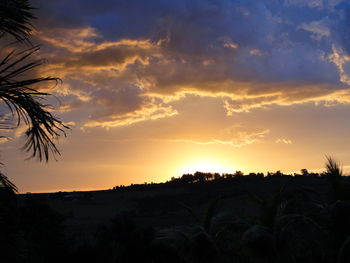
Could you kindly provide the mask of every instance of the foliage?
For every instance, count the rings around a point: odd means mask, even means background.
[[[60,154],[52,138],[59,136],[60,131],[65,134],[63,129],[68,127],[62,123],[59,119],[55,118],[46,108],[48,106],[41,102],[42,98],[50,94],[38,91],[31,86],[48,81],[57,81],[57,79],[48,77],[42,78],[23,79],[22,75],[29,70],[42,64],[42,61],[25,62],[40,48],[36,47],[32,47],[23,51],[16,53],[12,50],[0,63],[0,100],[4,101],[13,115],[17,116],[17,122],[16,126],[19,126],[22,120],[28,128],[26,132],[27,139],[23,147],[26,152],[32,152],[32,157],[36,157],[40,161],[44,159],[48,161],[50,153]],[[7,125],[7,128],[12,128]],[[20,63],[21,65],[17,67]]]
[[[309,172],[307,177],[302,175],[294,177],[282,175],[248,179],[221,179],[219,183],[214,183],[215,179],[205,182],[190,183],[190,186],[207,184],[211,187],[222,189],[222,184],[245,186],[249,185],[249,189],[267,189],[254,194],[247,190],[243,195],[250,196],[254,202],[247,203],[249,214],[230,209],[228,201],[236,197],[219,194],[217,198],[211,198],[209,194],[202,203],[190,203],[190,205],[178,205],[178,209],[190,212],[183,215],[193,219],[192,223],[188,223],[166,227],[143,222],[144,214],[137,211],[131,217],[121,214],[91,233],[83,235],[76,233],[67,232],[62,217],[47,206],[44,201],[50,199],[50,195],[38,198],[34,195],[24,195],[19,197],[13,193],[6,198],[0,198],[0,226],[3,230],[0,241],[6,244],[0,248],[2,262],[101,262],[112,263],[144,262],[195,263],[199,262],[238,263],[295,263],[300,262],[317,263],[349,262],[350,230],[350,204],[348,200],[329,201],[324,186],[331,187],[326,176],[314,178]],[[168,184],[161,184],[156,190],[143,193],[149,202],[149,209],[152,209],[152,203],[162,198],[159,188],[168,192]],[[320,188],[304,186],[314,182],[323,184]],[[164,206],[154,206],[153,210],[164,209]],[[168,196],[165,202],[170,202],[172,197]],[[172,218],[172,209],[167,216]],[[111,194],[121,194],[111,190]],[[157,192],[154,198],[148,198]],[[187,203],[184,198],[182,203]],[[64,198],[51,195],[56,198]]]
[[[32,31],[32,27],[31,20],[36,19],[32,12],[33,8],[28,0],[2,0],[0,3],[0,37],[4,36],[8,34],[15,38],[18,41],[29,41],[29,37]]]
[[[12,117],[8,117],[6,112],[1,114],[3,119],[0,123],[0,129],[13,129],[19,127],[23,122],[26,127],[26,140],[22,148],[25,152],[30,152],[30,158],[36,158],[40,161],[44,160],[47,162],[51,155],[61,154],[53,141],[62,134],[65,135],[65,129],[70,128],[61,121],[50,113],[49,105],[44,103],[44,99],[50,94],[39,90],[36,85],[54,81],[57,83],[58,79],[50,77],[37,77],[30,71],[43,64],[43,60],[32,59],[35,53],[39,51],[39,47],[32,45],[30,37],[33,29],[31,21],[36,18],[32,13],[33,9],[28,0],[4,0],[0,2],[0,39],[9,39],[14,38],[15,42],[8,45],[0,53],[3,57],[0,61],[0,99],[7,108]],[[17,192],[17,187],[2,173],[0,173],[0,186],[6,190],[13,193]],[[18,50],[24,42],[26,48],[19,51]],[[8,51],[10,46],[15,46],[12,51]]]
[[[0,173],[0,185],[3,189],[5,191],[9,192],[10,194],[14,194],[18,192],[18,190],[16,186],[1,172]]]
[[[332,188],[333,197],[334,201],[341,200],[350,200],[350,184],[348,180],[343,176],[343,172],[338,162],[336,161],[332,158],[328,156],[326,156],[327,160],[326,167],[326,176]]]
[[[42,102],[49,94],[38,90],[35,85],[53,81],[57,82],[58,78],[46,77],[28,77],[28,72],[42,64],[44,60],[32,60],[33,55],[39,50],[39,46],[32,46],[30,39],[32,28],[31,20],[36,19],[32,12],[33,9],[28,1],[24,0],[7,0],[0,3],[0,37],[11,36],[15,38],[17,46],[24,41],[32,47],[19,51],[13,50],[7,53],[0,62],[0,100],[4,102],[12,114],[12,120],[16,120],[14,127],[11,123],[1,123],[0,128],[5,129],[10,129],[19,126],[22,120],[27,128],[25,134],[27,139],[22,149],[31,153],[31,157],[34,157],[41,161],[43,160],[48,161],[50,154],[60,154],[54,142],[54,138],[57,138],[68,127],[50,113],[48,106]]]
[[[55,155],[59,153],[54,141],[61,134],[65,134],[64,129],[69,128],[50,113],[49,105],[44,103],[44,99],[50,94],[40,91],[38,86],[52,81],[57,82],[58,78],[46,77],[38,77],[31,71],[41,65],[44,60],[32,59],[39,50],[39,46],[32,46],[30,36],[33,29],[31,22],[36,17],[32,14],[33,9],[28,0],[1,0],[0,5],[0,38],[3,43],[12,39],[16,40],[1,49],[0,70],[0,99],[8,111],[1,114],[2,120],[0,124],[0,129],[13,129],[18,127],[23,123],[26,128],[26,140],[22,149],[27,152],[31,152],[30,156],[38,159],[48,161],[51,154]],[[61,217],[50,208],[44,204],[39,203],[35,200],[19,198],[16,194],[19,189],[0,171],[0,227],[2,231],[0,238],[0,248],[1,262],[62,262],[65,239]],[[23,50],[22,45],[26,45]]]

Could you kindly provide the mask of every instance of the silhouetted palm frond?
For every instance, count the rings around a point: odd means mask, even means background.
[[[253,225],[247,230],[243,233],[240,244],[241,243],[243,250],[243,252],[248,259],[249,257],[249,262],[273,262],[275,255],[274,237],[268,228],[260,225]]]
[[[206,207],[204,213],[203,211],[202,217],[195,212],[194,209],[182,203],[178,203],[187,210],[200,228],[206,232],[209,232],[214,219],[215,213],[218,207],[219,202],[221,198],[218,198],[211,200]]]
[[[0,187],[4,187],[7,190],[13,193],[18,193],[18,188],[4,175],[1,171],[0,174]]]
[[[343,175],[342,169],[341,168],[339,164],[336,160],[329,156],[326,156],[327,161],[326,166],[326,171],[327,175],[334,177],[339,177]]]
[[[4,35],[8,34],[15,38],[18,41],[29,41],[29,37],[33,27],[29,21],[36,18],[31,11],[35,8],[32,8],[28,0],[0,0],[0,38]]]
[[[252,192],[250,197],[260,205],[261,213],[259,217],[259,220],[262,225],[269,228],[273,228],[276,219],[284,209],[288,202],[285,195],[286,194],[286,190],[289,185],[291,181],[290,179],[284,183],[279,187],[273,191],[270,195],[263,197],[258,196]]]
[[[221,198],[217,198],[215,199],[210,201],[210,202],[206,208],[204,215],[203,213],[203,217],[202,221],[203,221],[202,225],[204,229],[208,232],[210,231],[214,218],[216,210],[217,210],[220,199]]]
[[[34,78],[26,79],[24,73],[42,64],[43,60],[38,60],[31,62],[26,62],[29,57],[39,50],[39,47],[33,47],[18,53],[11,51],[5,58],[0,61],[0,100],[4,101],[10,110],[13,116],[17,118],[17,128],[23,120],[28,128],[26,132],[27,139],[22,149],[27,152],[32,152],[31,157],[35,157],[40,161],[44,159],[48,161],[50,153],[54,154],[60,154],[53,140],[61,134],[65,134],[64,129],[69,128],[45,109],[49,106],[40,102],[50,94],[45,92],[40,92],[31,85],[49,81],[58,81],[58,79],[49,77],[41,78]],[[5,128],[15,128],[13,127],[2,127]]]
[[[350,237],[349,235],[343,243],[338,252],[337,261],[337,263],[343,263],[348,262],[350,255]]]
[[[327,251],[327,238],[328,240],[327,232],[315,221],[303,215],[295,214],[290,214],[281,216],[276,224],[275,231],[275,235],[277,250],[282,260],[281,262],[325,262]]]
[[[326,157],[327,160],[326,165],[326,174],[327,178],[331,185],[333,190],[334,198],[335,200],[339,200],[343,199],[343,183],[342,181],[343,177],[343,173],[341,168],[338,162],[331,157],[327,156]]]

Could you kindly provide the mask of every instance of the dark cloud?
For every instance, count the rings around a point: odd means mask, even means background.
[[[150,107],[156,112],[155,107],[164,107],[163,102],[159,101],[155,103],[150,93],[167,94],[175,94],[188,90],[217,93],[223,92],[232,97],[248,93],[250,98],[239,98],[237,105],[233,105],[237,100],[233,98],[226,99],[228,111],[238,112],[242,109],[258,107],[270,103],[286,105],[319,99],[326,100],[327,94],[333,96],[336,91],[348,88],[350,76],[348,67],[350,6],[346,1],[332,0],[314,0],[310,1],[292,0],[279,1],[275,0],[258,1],[254,0],[200,0],[163,1],[159,0],[141,1],[134,0],[122,1],[103,0],[98,2],[89,0],[61,1],[50,2],[37,0],[33,4],[39,8],[38,15],[38,40],[47,43],[42,56],[50,56],[51,70],[57,71],[81,100],[81,93],[87,96],[86,102],[101,107],[92,117],[124,115]],[[73,85],[73,81],[83,83],[79,85]]]
[[[131,47],[121,48],[110,47],[105,49],[92,52],[85,52],[81,53],[69,60],[63,61],[64,65],[67,67],[77,67],[91,66],[95,67],[104,66],[118,65],[123,64],[127,61],[127,59],[131,58],[135,56],[142,58],[146,58],[145,54],[141,54],[143,53],[140,49]]]
[[[111,89],[99,89],[91,93],[91,98],[94,104],[98,106],[99,110],[91,117],[94,119],[101,119],[105,117],[113,116],[139,110],[142,108],[143,104],[147,104],[147,98],[143,98],[139,95],[143,93],[139,88],[135,86],[129,87],[124,87],[113,90]]]
[[[321,43],[311,37],[312,33],[302,29],[301,25],[305,25],[328,17],[332,25],[332,18],[337,19],[339,13],[344,13],[343,20],[344,28],[348,28],[348,3],[339,3],[336,9],[331,7],[328,1],[312,1],[308,4],[298,1],[233,1],[224,0],[218,1],[146,1],[81,1],[57,1],[53,3],[38,1],[34,2],[46,16],[40,17],[45,23],[39,23],[39,27],[73,27],[91,26],[101,33],[105,40],[112,40],[127,38],[135,39],[146,38],[156,40],[165,39],[166,50],[181,56],[188,55],[192,58],[208,58],[221,55],[231,62],[227,67],[237,65],[264,77],[278,76],[282,78],[293,78],[302,75],[309,75],[312,71],[321,72],[327,72],[332,66],[324,66],[325,62],[318,60],[321,51],[328,53],[331,52],[332,39],[325,40]],[[229,54],[223,44],[223,39],[234,42],[240,49],[241,60],[234,54]],[[248,57],[249,49],[257,49],[263,51],[268,56],[264,58]],[[270,73],[278,68],[278,73]],[[232,74],[238,70],[233,67]],[[323,73],[317,77],[324,77]]]

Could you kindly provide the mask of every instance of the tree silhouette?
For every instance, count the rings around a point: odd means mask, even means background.
[[[32,153],[30,157],[36,158],[40,161],[44,160],[48,161],[51,154],[55,155],[60,153],[54,142],[54,139],[65,133],[64,129],[68,128],[62,121],[52,115],[47,108],[50,106],[44,103],[44,98],[51,94],[39,91],[34,85],[50,81],[58,82],[58,78],[46,77],[40,77],[28,78],[28,72],[42,64],[44,60],[39,60],[29,61],[33,54],[39,50],[39,46],[33,46],[30,39],[31,34],[33,27],[30,21],[36,18],[32,13],[33,9],[28,0],[9,0],[0,2],[0,38],[7,36],[14,38],[16,44],[26,44],[27,48],[22,51],[11,51],[0,60],[0,100],[2,100],[10,111],[12,116],[9,121],[0,123],[0,129],[12,129],[18,127],[23,121],[27,128],[25,133],[26,140],[22,150]]]

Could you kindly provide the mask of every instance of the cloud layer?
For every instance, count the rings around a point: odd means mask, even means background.
[[[40,8],[36,39],[45,44],[40,55],[50,61],[39,73],[61,77],[65,84],[57,88],[56,93],[62,97],[63,104],[61,108],[70,111],[84,109],[88,114],[81,118],[81,126],[108,128],[129,125],[143,121],[169,117],[179,114],[173,103],[193,94],[204,97],[213,97],[221,100],[228,116],[274,105],[290,105],[310,102],[327,106],[340,103],[349,103],[350,68],[349,47],[350,4],[345,1],[333,0],[301,1],[297,0],[235,1],[226,0],[214,1],[162,1],[158,0],[144,1],[104,1],[76,0],[67,5],[66,1],[48,2],[37,0],[33,3]]]

